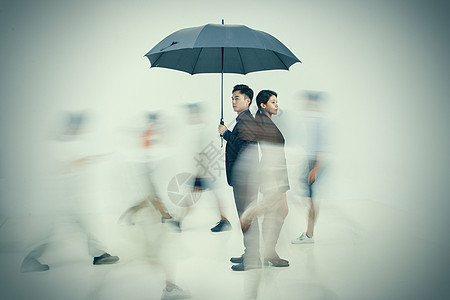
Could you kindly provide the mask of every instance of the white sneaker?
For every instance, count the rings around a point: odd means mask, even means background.
[[[314,237],[309,238],[305,232],[300,235],[300,236],[296,238],[291,241],[292,244],[299,244],[310,243],[314,243]]]
[[[178,286],[176,286],[170,291],[168,291],[167,288],[163,289],[163,292],[161,298],[163,300],[185,299],[191,298],[191,296],[189,292],[187,291],[185,291]]]

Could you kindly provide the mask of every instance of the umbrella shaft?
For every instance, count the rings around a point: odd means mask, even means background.
[[[223,79],[224,61],[224,48],[222,47],[222,54],[221,61],[222,59],[221,72],[221,125],[223,122]],[[223,20],[222,21],[223,23]]]
[[[221,124],[223,124],[223,71],[221,74],[221,117],[220,115]]]

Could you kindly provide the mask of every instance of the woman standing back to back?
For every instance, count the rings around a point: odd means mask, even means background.
[[[263,199],[259,203],[255,203],[246,210],[241,218],[241,223],[243,230],[248,229],[252,220],[264,214],[264,220],[262,225],[262,229],[264,242],[264,261],[266,264],[270,262],[274,267],[285,267],[289,266],[289,261],[280,258],[275,249],[283,224],[288,212],[288,208],[286,198],[286,192],[290,189],[289,184],[284,148],[285,141],[282,133],[271,119],[272,115],[276,115],[278,112],[277,93],[270,90],[263,90],[258,93],[256,100],[259,108],[254,118],[259,126],[258,139],[261,151],[261,159],[258,170],[259,178],[260,191],[263,195]]]

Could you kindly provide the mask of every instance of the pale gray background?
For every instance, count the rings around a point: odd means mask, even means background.
[[[0,1],[0,166],[2,187],[0,214],[6,216],[36,213],[35,204],[40,193],[38,175],[48,155],[44,143],[55,123],[55,117],[60,111],[89,109],[95,116],[95,129],[106,139],[127,126],[130,119],[144,110],[178,108],[183,102],[206,101],[210,112],[209,124],[215,129],[219,116],[220,74],[193,75],[165,69],[149,69],[149,62],[143,55],[162,39],[178,29],[212,23],[243,24],[272,34],[284,43],[304,63],[293,65],[290,71],[274,71],[255,73],[244,76],[224,74],[225,121],[231,121],[235,116],[229,104],[230,90],[235,83],[247,83],[256,91],[266,88],[278,91],[281,109],[296,110],[300,91],[308,89],[325,91],[328,95],[327,110],[333,122],[334,175],[333,179],[334,199],[366,199],[384,204],[413,216],[408,222],[420,229],[420,236],[449,248],[450,240],[448,232],[449,192],[450,64],[449,6],[446,1],[198,1]],[[387,234],[389,229],[380,224],[380,233]]]

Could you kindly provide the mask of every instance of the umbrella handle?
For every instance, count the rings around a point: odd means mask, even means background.
[[[221,136],[221,148],[223,148],[223,136]],[[224,125],[224,123],[223,119],[220,119],[220,124],[223,125]]]

